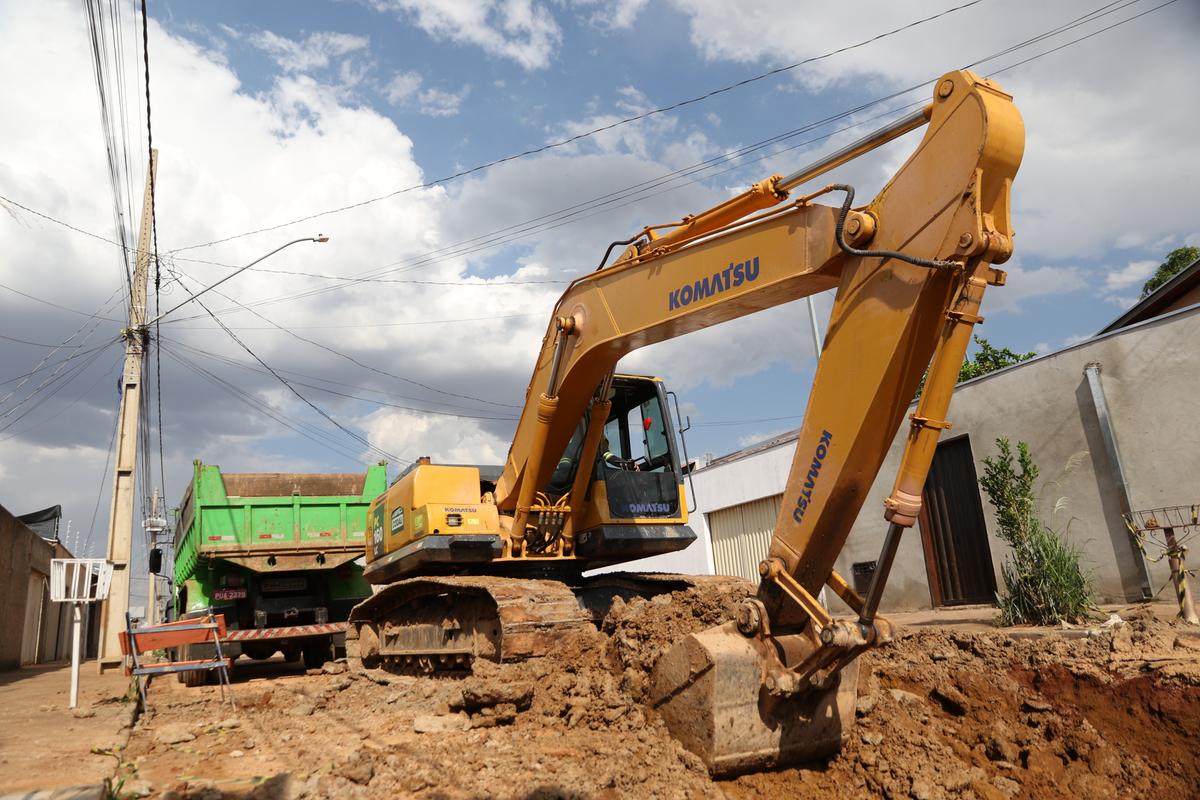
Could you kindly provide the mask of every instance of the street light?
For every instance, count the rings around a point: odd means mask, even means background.
[[[160,314],[144,325],[148,328],[168,315],[232,278],[284,249],[298,243],[304,242],[325,243],[329,241],[329,237],[319,233],[317,237],[306,237],[293,240],[282,245],[240,268],[207,287],[191,295],[175,306]]]

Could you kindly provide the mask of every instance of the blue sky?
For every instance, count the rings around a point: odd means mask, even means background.
[[[699,174],[659,193],[506,244],[429,262],[421,254],[639,183],[837,113],[954,68],[1103,7],[1101,3],[982,2],[871,44],[575,144],[361,208],[208,247],[181,248],[356,202],[544,144],[863,40],[952,7],[951,1],[802,8],[797,2],[446,0],[303,3],[150,2],[154,139],[159,151],[159,242],[169,269],[164,305],[229,270],[185,258],[241,265],[290,238],[324,231],[330,244],[296,246],[261,266],[341,277],[407,258],[406,270],[388,275],[438,284],[373,283],[255,307],[269,319],[383,371],[371,371],[285,334],[243,310],[223,317],[260,356],[294,380],[422,410],[381,406],[301,386],[296,388],[372,443],[399,456],[485,461],[502,459],[511,427],[512,404],[520,403],[554,298],[562,281],[593,268],[610,241],[711,205],[772,172],[784,173],[875,125],[867,117],[929,95],[922,90],[839,123],[786,143],[820,139],[805,147]],[[1191,79],[1200,69],[1194,46],[1200,11],[1181,1],[999,76],[1027,119],[1027,155],[1014,190],[1017,241],[1008,286],[988,293],[982,336],[1016,350],[1053,350],[1094,332],[1120,313],[1167,250],[1200,237],[1193,212],[1200,162]],[[116,232],[85,22],[77,4],[7,0],[0,4],[0,64],[30,77],[0,89],[11,115],[0,124],[0,195],[109,238]],[[177,499],[195,457],[232,469],[344,470],[378,457],[323,421],[271,377],[234,363],[249,358],[205,317],[164,325],[164,442],[167,497]],[[667,377],[693,420],[690,451],[720,454],[797,425],[802,413],[814,363],[803,302],[639,352],[627,366]],[[65,501],[70,517],[90,519],[115,410],[111,350],[0,442],[0,501],[15,511]],[[7,206],[0,229],[12,246],[0,260],[0,282],[72,308],[93,311],[124,281],[114,248]],[[123,5],[127,137],[131,158],[125,202],[137,214],[145,146],[133,8]],[[0,334],[53,344],[66,338],[84,318],[0,292]],[[338,285],[326,279],[254,271],[222,287],[244,304]],[[1134,0],[1074,30],[978,68],[997,69],[1160,5]],[[912,148],[912,137],[840,173],[869,197]],[[201,366],[291,419],[312,426],[333,449],[296,434],[228,395],[191,365]],[[46,350],[2,341],[0,379],[29,370]],[[95,336],[114,334],[119,324],[104,322]],[[233,304],[213,296],[213,310]]]

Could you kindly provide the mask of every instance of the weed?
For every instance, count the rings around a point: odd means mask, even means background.
[[[999,527],[998,535],[1012,550],[1000,570],[1005,590],[998,597],[1001,625],[1030,624],[1053,624],[1061,621],[1076,622],[1085,619],[1094,605],[1094,595],[1090,576],[1081,567],[1081,552],[1038,518],[1035,486],[1039,473],[1025,442],[1017,442],[1016,464],[1009,439],[1002,437],[996,440],[999,456],[983,458],[985,469],[979,481],[995,510]],[[1060,498],[1055,508],[1065,507],[1065,498]],[[1070,463],[1065,472],[1075,465]],[[1076,465],[1080,459],[1073,456]]]

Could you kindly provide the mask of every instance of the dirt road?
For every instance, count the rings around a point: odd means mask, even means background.
[[[126,787],[163,797],[348,798],[577,798],[810,797],[985,798],[1034,797],[1047,798],[1188,797],[1200,782],[1200,641],[1192,631],[1136,614],[1120,626],[1030,638],[936,627],[909,628],[895,644],[864,658],[856,725],[844,752],[828,762],[714,783],[696,758],[677,745],[642,701],[646,674],[665,646],[685,631],[702,629],[722,619],[731,597],[712,595],[617,604],[597,632],[570,642],[551,658],[511,665],[483,665],[469,679],[408,677],[374,671],[355,676],[336,663],[317,675],[285,675],[235,684],[238,711],[221,704],[216,687],[190,689],[162,680],[152,690],[153,715],[138,723],[125,756]]]
[[[70,669],[66,664],[41,665],[0,673],[0,796],[33,790],[100,784],[112,774],[117,764],[116,752],[125,742],[132,703],[124,702],[130,680],[119,672],[97,675],[94,661],[81,666],[79,706],[75,712],[68,708]]]

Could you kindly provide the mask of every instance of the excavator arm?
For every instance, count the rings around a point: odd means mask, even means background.
[[[1024,147],[1023,125],[1009,95],[970,72],[951,72],[937,83],[932,104],[792,176],[768,178],[738,197],[675,225],[647,228],[613,265],[574,281],[561,298],[542,344],[529,393],[494,499],[502,514],[512,514],[514,552],[540,510],[536,497],[587,412],[603,425],[607,386],[621,357],[635,349],[826,290],[837,290],[820,359],[757,597],[739,609],[736,625],[689,637],[661,660],[654,679],[656,703],[676,735],[717,773],[829,752],[839,744],[847,724],[844,685],[858,653],[891,638],[890,625],[875,613],[903,529],[913,525],[920,510],[921,493],[948,405],[986,286],[1003,284],[1004,273],[992,267],[1012,255],[1010,191]],[[889,526],[874,581],[866,597],[858,596],[833,568],[923,375],[925,385],[884,514]],[[836,183],[802,197],[791,197],[797,186],[923,124],[924,138],[880,193],[865,206],[853,208],[853,188]],[[836,621],[814,598],[826,584],[859,615],[855,621]],[[596,426],[585,443],[594,459]]]

